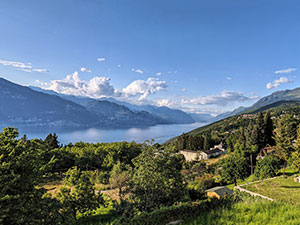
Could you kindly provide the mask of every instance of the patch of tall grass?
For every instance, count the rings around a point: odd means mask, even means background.
[[[300,224],[300,205],[298,204],[295,205],[283,202],[273,202],[261,200],[257,200],[249,202],[246,201],[233,204],[231,208],[223,208],[211,211],[207,213],[201,214],[197,217],[193,219],[184,222],[183,225],[208,225],[206,224],[215,225],[223,225],[248,224],[252,225],[263,224],[282,225],[286,224],[293,225]]]

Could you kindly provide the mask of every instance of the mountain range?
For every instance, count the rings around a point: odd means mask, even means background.
[[[180,110],[175,109],[171,109],[167,107],[158,107],[149,105],[141,106],[118,101],[113,99],[97,99],[59,94],[55,92],[35,87],[27,87],[16,84],[2,78],[0,78],[0,121],[2,127],[9,126],[14,126],[24,128],[44,128],[48,127],[65,128],[78,128],[101,127],[118,128],[138,126],[150,126],[158,124],[170,124],[193,123],[194,121],[190,115]]]
[[[158,124],[185,124],[197,122],[211,122],[218,121],[231,116],[258,111],[262,108],[268,108],[268,105],[273,106],[285,104],[292,104],[297,105],[300,100],[300,88],[275,92],[268,96],[262,98],[250,107],[240,107],[232,111],[214,117],[209,114],[197,114],[187,113],[177,109],[173,109],[166,107],[161,107],[150,105],[137,105],[111,98],[105,98],[97,99],[60,94],[53,91],[31,86],[27,87],[16,84],[2,78],[0,78],[0,121],[2,127],[9,126],[13,126],[27,128],[43,128],[47,127],[66,128],[83,128],[98,127],[121,128],[137,126],[150,126]]]
[[[250,107],[244,107],[242,106],[230,112],[227,112],[223,114],[217,116],[212,120],[216,121],[224,119],[228,117],[237,115],[242,114],[255,112],[259,111],[263,111],[263,109],[266,109],[278,105],[278,106],[283,104],[284,103],[290,105],[290,104],[295,105],[299,100],[300,102],[300,88],[295,88],[297,89],[287,90],[278,91],[271,93],[273,94],[264,97],[260,99]]]

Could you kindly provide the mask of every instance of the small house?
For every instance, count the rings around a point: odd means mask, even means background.
[[[256,158],[256,160],[263,159],[268,155],[274,152],[275,150],[276,152],[276,146],[269,146],[271,147],[266,147],[262,149],[261,149]]]
[[[204,159],[205,160],[210,158],[217,157],[225,153],[224,152],[224,151],[221,150],[217,148],[214,148],[212,149],[200,152],[200,159]]]
[[[195,161],[199,160],[199,152],[191,150],[182,150],[179,152],[183,155],[184,155],[186,161]]]
[[[231,195],[234,192],[225,186],[218,186],[207,190],[206,189],[206,193],[208,197],[215,197],[219,199],[224,197],[227,196]]]

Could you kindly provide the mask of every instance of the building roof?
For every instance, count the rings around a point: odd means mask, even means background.
[[[209,155],[212,154],[220,152],[224,152],[223,151],[217,148],[215,148],[213,149],[204,151],[205,153]]]
[[[195,153],[199,153],[197,151],[191,150],[180,150],[180,152],[186,152]]]
[[[234,192],[225,186],[219,186],[206,190],[206,192],[214,192],[218,194],[219,196],[224,197],[225,195],[229,195],[233,193]]]

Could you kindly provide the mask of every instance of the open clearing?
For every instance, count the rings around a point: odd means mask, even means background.
[[[254,192],[258,193],[273,199],[295,204],[300,202],[300,183],[293,180],[295,176],[285,177],[282,176],[271,180],[267,180],[243,186],[243,188],[248,190]]]

